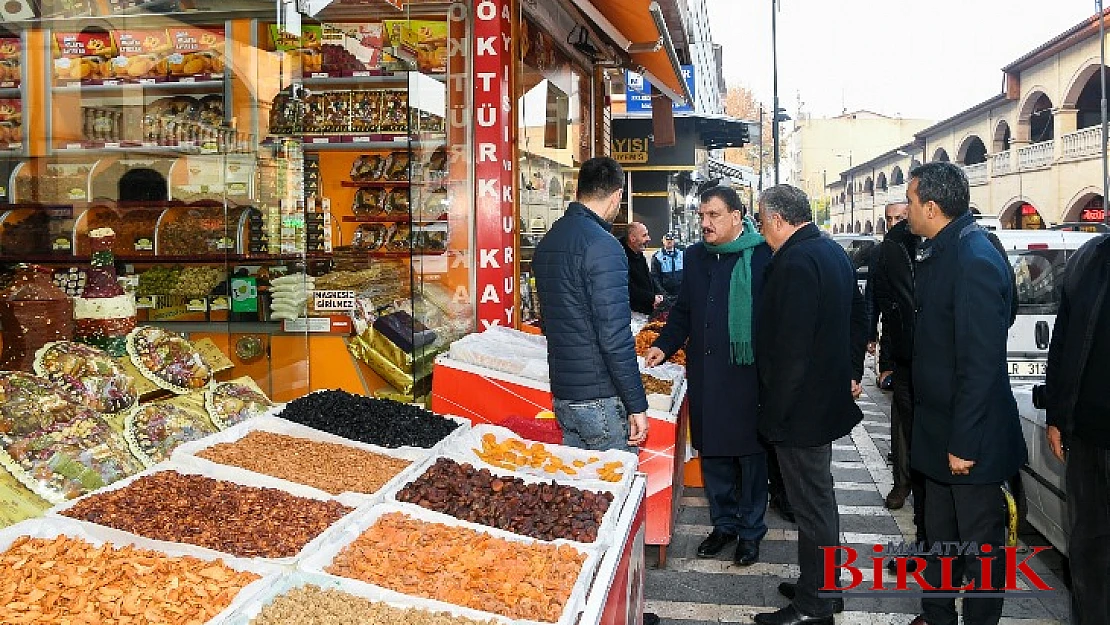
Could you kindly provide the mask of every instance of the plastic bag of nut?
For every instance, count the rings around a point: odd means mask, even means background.
[[[272,605],[296,601],[295,613],[265,621],[279,625],[300,625],[305,619],[330,613],[330,605],[315,605],[313,599],[323,593],[330,595],[328,604],[341,605],[343,612],[352,616],[350,621],[413,625],[420,625],[430,622],[440,625],[451,623],[459,625],[486,625],[515,623],[510,619],[447,603],[403,594],[345,578],[296,571],[277,580],[228,616],[222,625],[250,625],[263,614],[265,609]],[[363,613],[365,602],[374,602],[374,615]],[[312,592],[313,597],[302,603],[297,592]],[[433,621],[427,619],[430,613],[441,615]],[[392,620],[386,615],[396,616]]]
[[[495,470],[505,470],[546,479],[556,478],[572,483],[583,481],[609,483],[622,500],[627,492],[638,466],[638,456],[628,452],[614,450],[606,451],[585,450],[561,445],[546,444],[525,440],[509,429],[487,424],[477,424],[452,439],[445,441],[439,453]]]
[[[154,523],[153,518],[166,519],[181,516],[178,521],[165,524],[148,533],[146,528],[132,528],[127,532],[145,537],[158,549],[186,544],[203,553],[236,556],[231,551],[197,545],[197,537],[213,536],[227,543],[241,546],[251,543],[264,549],[269,541],[298,547],[293,555],[269,557],[251,554],[253,560],[281,566],[295,566],[300,559],[326,542],[328,535],[338,530],[355,512],[355,507],[341,505],[335,498],[321,499],[306,487],[258,474],[246,479],[217,465],[211,471],[167,461],[84,496],[56,506],[46,512],[46,517],[72,519],[82,524],[94,524],[87,518],[80,518],[81,512],[92,511],[107,518],[99,508],[120,505],[129,511],[116,510],[112,518],[113,524],[140,521]],[[251,508],[252,519],[237,523],[229,515],[225,518],[206,517],[196,493],[189,495],[188,488],[195,488],[198,477],[204,480],[205,492],[213,493],[223,487],[226,492],[271,499],[273,505]],[[185,494],[185,498],[165,496],[156,500],[145,498],[149,482],[135,483],[155,475],[162,481],[168,476],[182,481],[176,494]],[[328,507],[337,509],[339,515],[321,531],[312,530],[313,523],[303,523],[309,514],[319,516]],[[282,524],[257,517],[260,511],[273,517],[296,517],[298,527],[284,524],[280,537],[270,531]],[[122,504],[112,493],[129,491]],[[237,504],[229,497],[221,497],[224,502],[233,507]],[[161,537],[153,537],[160,532],[168,533]]]
[[[647,396],[649,408],[667,412],[671,411],[675,400],[682,387],[685,377],[685,367],[669,362],[650,368],[645,367],[643,357],[638,357],[639,368]]]
[[[107,544],[117,550],[130,547],[159,553],[142,555],[171,559],[195,558],[211,564],[210,577],[206,582],[218,585],[222,573],[233,571],[251,573],[260,577],[237,590],[229,604],[217,613],[215,617],[203,622],[222,623],[224,618],[249,605],[256,596],[277,582],[285,570],[281,567],[252,559],[236,558],[183,544],[153,541],[125,532],[62,518],[34,518],[0,529],[0,557],[18,541],[29,539],[55,540],[64,539],[73,544],[86,543],[95,547]],[[79,586],[69,586],[62,592],[71,600],[86,587],[90,598],[93,602],[98,591],[93,589],[99,586],[97,578],[119,577],[119,570],[97,570],[95,565],[82,573],[81,580],[69,580]],[[144,603],[155,598],[145,594],[158,592],[163,584],[173,584],[173,579],[159,579],[173,568],[156,561],[153,568],[159,571],[144,575],[145,587],[134,586],[129,593],[138,593],[136,598],[153,609],[153,603]],[[35,603],[18,594],[13,597],[13,601],[25,601],[29,612]],[[59,572],[68,564],[58,561],[53,570]],[[34,566],[24,568],[28,576],[38,572]],[[97,555],[96,562],[109,561],[104,555]],[[217,593],[215,589],[209,589],[210,597],[215,597]],[[79,554],[67,552],[64,558],[70,558]],[[151,563],[145,558],[138,566]],[[34,593],[34,587],[27,583],[30,593]],[[192,616],[204,619],[203,612]],[[176,604],[174,608],[183,609],[183,604]],[[208,603],[199,599],[196,603]],[[105,585],[104,590],[113,590]]]
[[[413,478],[411,473],[433,453],[432,449],[405,447],[391,449],[355,441],[292,422],[267,413],[250,419],[209,437],[181,445],[173,452],[172,460],[182,465],[210,471],[217,471],[222,475],[237,476],[246,482],[259,475],[282,482],[311,493],[318,498],[334,498],[347,506],[355,507],[384,500],[387,492]],[[338,482],[334,480],[320,481],[328,475],[307,475],[302,481],[288,480],[238,466],[218,463],[199,455],[217,445],[237,443],[253,432],[265,432],[282,435],[310,442],[341,445],[352,450],[360,451],[409,462],[408,466],[384,481],[382,485],[373,492],[361,492],[346,490],[336,494],[305,484],[311,481],[321,486]],[[310,459],[318,461],[317,470],[325,474],[328,464],[319,457]],[[266,467],[263,461],[253,465],[261,472]]]
[[[611,542],[617,520],[627,500],[627,491],[618,483],[590,480],[561,479],[550,476],[542,477],[515,472],[452,455],[441,455],[423,461],[386,495],[386,500],[393,503],[417,505],[430,511],[539,540],[572,542],[580,545],[604,547]],[[576,512],[590,514],[594,505],[605,509],[600,520],[576,516]],[[504,514],[489,513],[492,508]]]
[[[532,549],[548,552],[561,547],[571,549],[584,558],[572,586],[560,600],[566,601],[558,620],[534,620],[517,616],[513,623],[532,625],[570,625],[576,622],[583,607],[600,558],[600,548],[561,541],[540,541],[504,531],[463,521],[408,504],[383,503],[361,509],[319,547],[304,557],[298,568],[304,572],[341,577],[354,588],[380,590],[397,597],[397,592],[384,584],[392,584],[396,587],[420,577],[431,586],[452,590],[468,571],[456,572],[452,582],[437,585],[436,581],[446,581],[444,569],[433,563],[434,572],[429,572],[428,562],[446,553],[464,564],[481,559],[481,549],[489,547],[484,537],[489,537],[500,545],[511,543],[519,554],[526,554]],[[423,563],[419,570],[391,566],[382,585],[373,584],[328,572],[351,544],[369,538],[378,539],[376,523],[392,515],[400,515],[438,533],[445,530],[460,537],[451,548],[437,541],[427,541],[434,544],[396,546],[414,561]],[[422,594],[408,588],[404,594],[432,600],[441,605],[464,605],[459,603],[437,600],[429,594]],[[482,582],[488,583],[486,566],[470,574],[483,576]],[[507,615],[474,609],[485,618]],[[474,594],[463,591],[469,601],[475,599]],[[511,586],[500,593],[513,591]],[[532,578],[529,582],[543,582]],[[355,564],[354,558],[347,559]]]

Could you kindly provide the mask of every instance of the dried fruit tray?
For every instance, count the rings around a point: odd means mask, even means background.
[[[242,588],[229,605],[213,618],[207,621],[207,625],[223,624],[226,618],[241,608],[249,605],[256,596],[270,587],[279,580],[285,568],[253,559],[236,558],[187,545],[154,541],[109,528],[86,524],[64,518],[39,518],[27,520],[0,530],[0,553],[7,551],[16,540],[22,537],[52,539],[62,536],[85,541],[97,547],[107,543],[117,548],[127,546],[160,552],[168,557],[192,557],[209,562],[219,559],[228,567],[237,571],[253,573],[262,577]]]
[[[64,512],[85,500],[101,494],[125,488],[143,477],[166,471],[173,471],[187,475],[197,475],[248,487],[276,489],[295,496],[319,501],[338,500],[332,497],[319,497],[310,488],[259,474],[244,476],[234,473],[219,465],[208,468],[200,468],[167,461],[89,494],[49,509],[46,513],[47,517],[68,520],[92,527],[112,529],[89,521],[63,516]],[[359,508],[348,506],[354,509],[304,545],[295,556],[279,558],[251,558],[258,561],[280,566],[292,567],[307,554],[315,550],[318,546],[327,542],[329,535],[339,530],[344,523],[355,516]],[[148,539],[148,543],[164,551],[168,548],[188,545],[192,549],[218,557],[229,557],[225,553],[209,548],[164,540]]]
[[[283,419],[272,414],[265,414],[238,424],[221,432],[182,445],[173,452],[172,460],[180,464],[210,471],[218,471],[223,475],[237,477],[247,483],[257,476],[293,487],[318,499],[334,498],[346,505],[354,507],[381,500],[385,493],[410,480],[412,471],[433,453],[433,449],[407,447],[391,449],[354,441]],[[335,496],[317,488],[269,476],[235,466],[223,465],[198,456],[200,452],[217,444],[237,442],[253,431],[270,432],[319,442],[339,444],[385,456],[412,461],[411,465],[386,483],[375,493],[362,493],[348,492]]]
[[[455,438],[446,441],[440,451],[479,466],[546,478],[556,477],[569,483],[580,480],[607,482],[618,488],[622,498],[626,494],[638,465],[638,457],[629,452],[612,450],[608,451],[585,450],[561,445],[543,444],[541,448],[557,459],[559,466],[573,468],[573,475],[562,468],[553,472],[544,469],[552,463],[545,463],[538,467],[516,463],[500,466],[480,457],[479,452],[483,450],[487,435],[492,435],[496,445],[504,445],[507,439],[521,440],[527,447],[538,444],[522,438],[513,431],[503,427],[479,423]],[[604,480],[601,473],[606,465],[618,466],[619,480]],[[576,461],[585,466],[575,466]]]
[[[561,615],[557,621],[536,621],[518,618],[512,622],[525,625],[571,625],[577,621],[584,606],[596,573],[601,551],[596,547],[584,547],[579,544],[562,541],[555,543],[539,541],[503,531],[463,521],[415,506],[401,503],[381,503],[368,508],[363,508],[343,521],[342,525],[337,532],[330,533],[324,544],[301,559],[298,565],[298,570],[337,578],[325,571],[349,544],[353,543],[382,517],[391,513],[400,513],[417,521],[468,530],[490,537],[529,546],[533,545],[550,547],[555,544],[574,549],[585,557]],[[360,586],[403,596],[409,596],[380,586],[349,578],[343,578],[355,588]],[[439,605],[456,605],[451,603],[428,599]],[[504,616],[482,611],[477,612],[484,615]],[[403,550],[410,546],[397,545]]]
[[[386,502],[407,505],[419,505],[411,502],[404,502],[398,498],[399,493],[410,483],[424,475],[441,457],[450,459],[461,464],[469,462],[476,470],[487,469],[492,475],[507,478],[517,478],[528,484],[556,484],[585,491],[606,492],[613,494],[613,498],[598,528],[596,541],[589,542],[560,539],[544,542],[568,543],[585,547],[593,547],[604,548],[610,544],[618,518],[626,503],[628,490],[617,483],[596,480],[572,479],[550,476],[537,476],[532,474],[510,471],[480,462],[475,463],[472,458],[450,453],[443,453],[422,462],[407,473],[404,481],[398,483],[386,493]],[[504,528],[493,528],[527,537]],[[426,507],[428,511],[438,514],[445,514]],[[480,523],[481,527],[492,527]],[[528,537],[537,540],[544,540],[535,537]]]
[[[410,622],[419,623],[419,611],[447,613],[455,617],[461,617],[481,621],[491,620],[508,625],[515,622],[510,619],[451,604],[406,595],[349,579],[300,571],[296,571],[282,576],[228,615],[221,625],[250,625],[263,609],[277,598],[295,589],[309,585],[313,585],[325,590],[334,590],[365,599],[386,604],[396,608],[414,611]]]

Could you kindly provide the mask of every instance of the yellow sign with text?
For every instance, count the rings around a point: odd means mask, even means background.
[[[640,164],[648,162],[648,156],[649,138],[638,138],[612,139],[612,158],[619,163],[626,164]]]

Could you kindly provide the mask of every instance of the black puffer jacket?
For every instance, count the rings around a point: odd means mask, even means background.
[[[618,396],[631,414],[647,411],[647,402],[637,364],[631,325],[628,285],[628,262],[622,246],[610,233],[610,225],[582,204],[573,201],[537,246],[532,262],[544,331],[548,341],[548,357],[552,392],[555,398],[566,400],[587,400]]]

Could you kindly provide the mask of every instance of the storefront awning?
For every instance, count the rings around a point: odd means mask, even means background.
[[[693,98],[682,76],[681,67],[667,28],[660,5],[654,0],[571,0],[588,17],[611,39],[629,55],[636,71],[642,74],[661,92],[677,103],[692,102]]]
[[[675,117],[693,117],[698,135],[705,148],[711,150],[740,147],[758,140],[758,122],[747,121],[722,115],[686,114]]]

